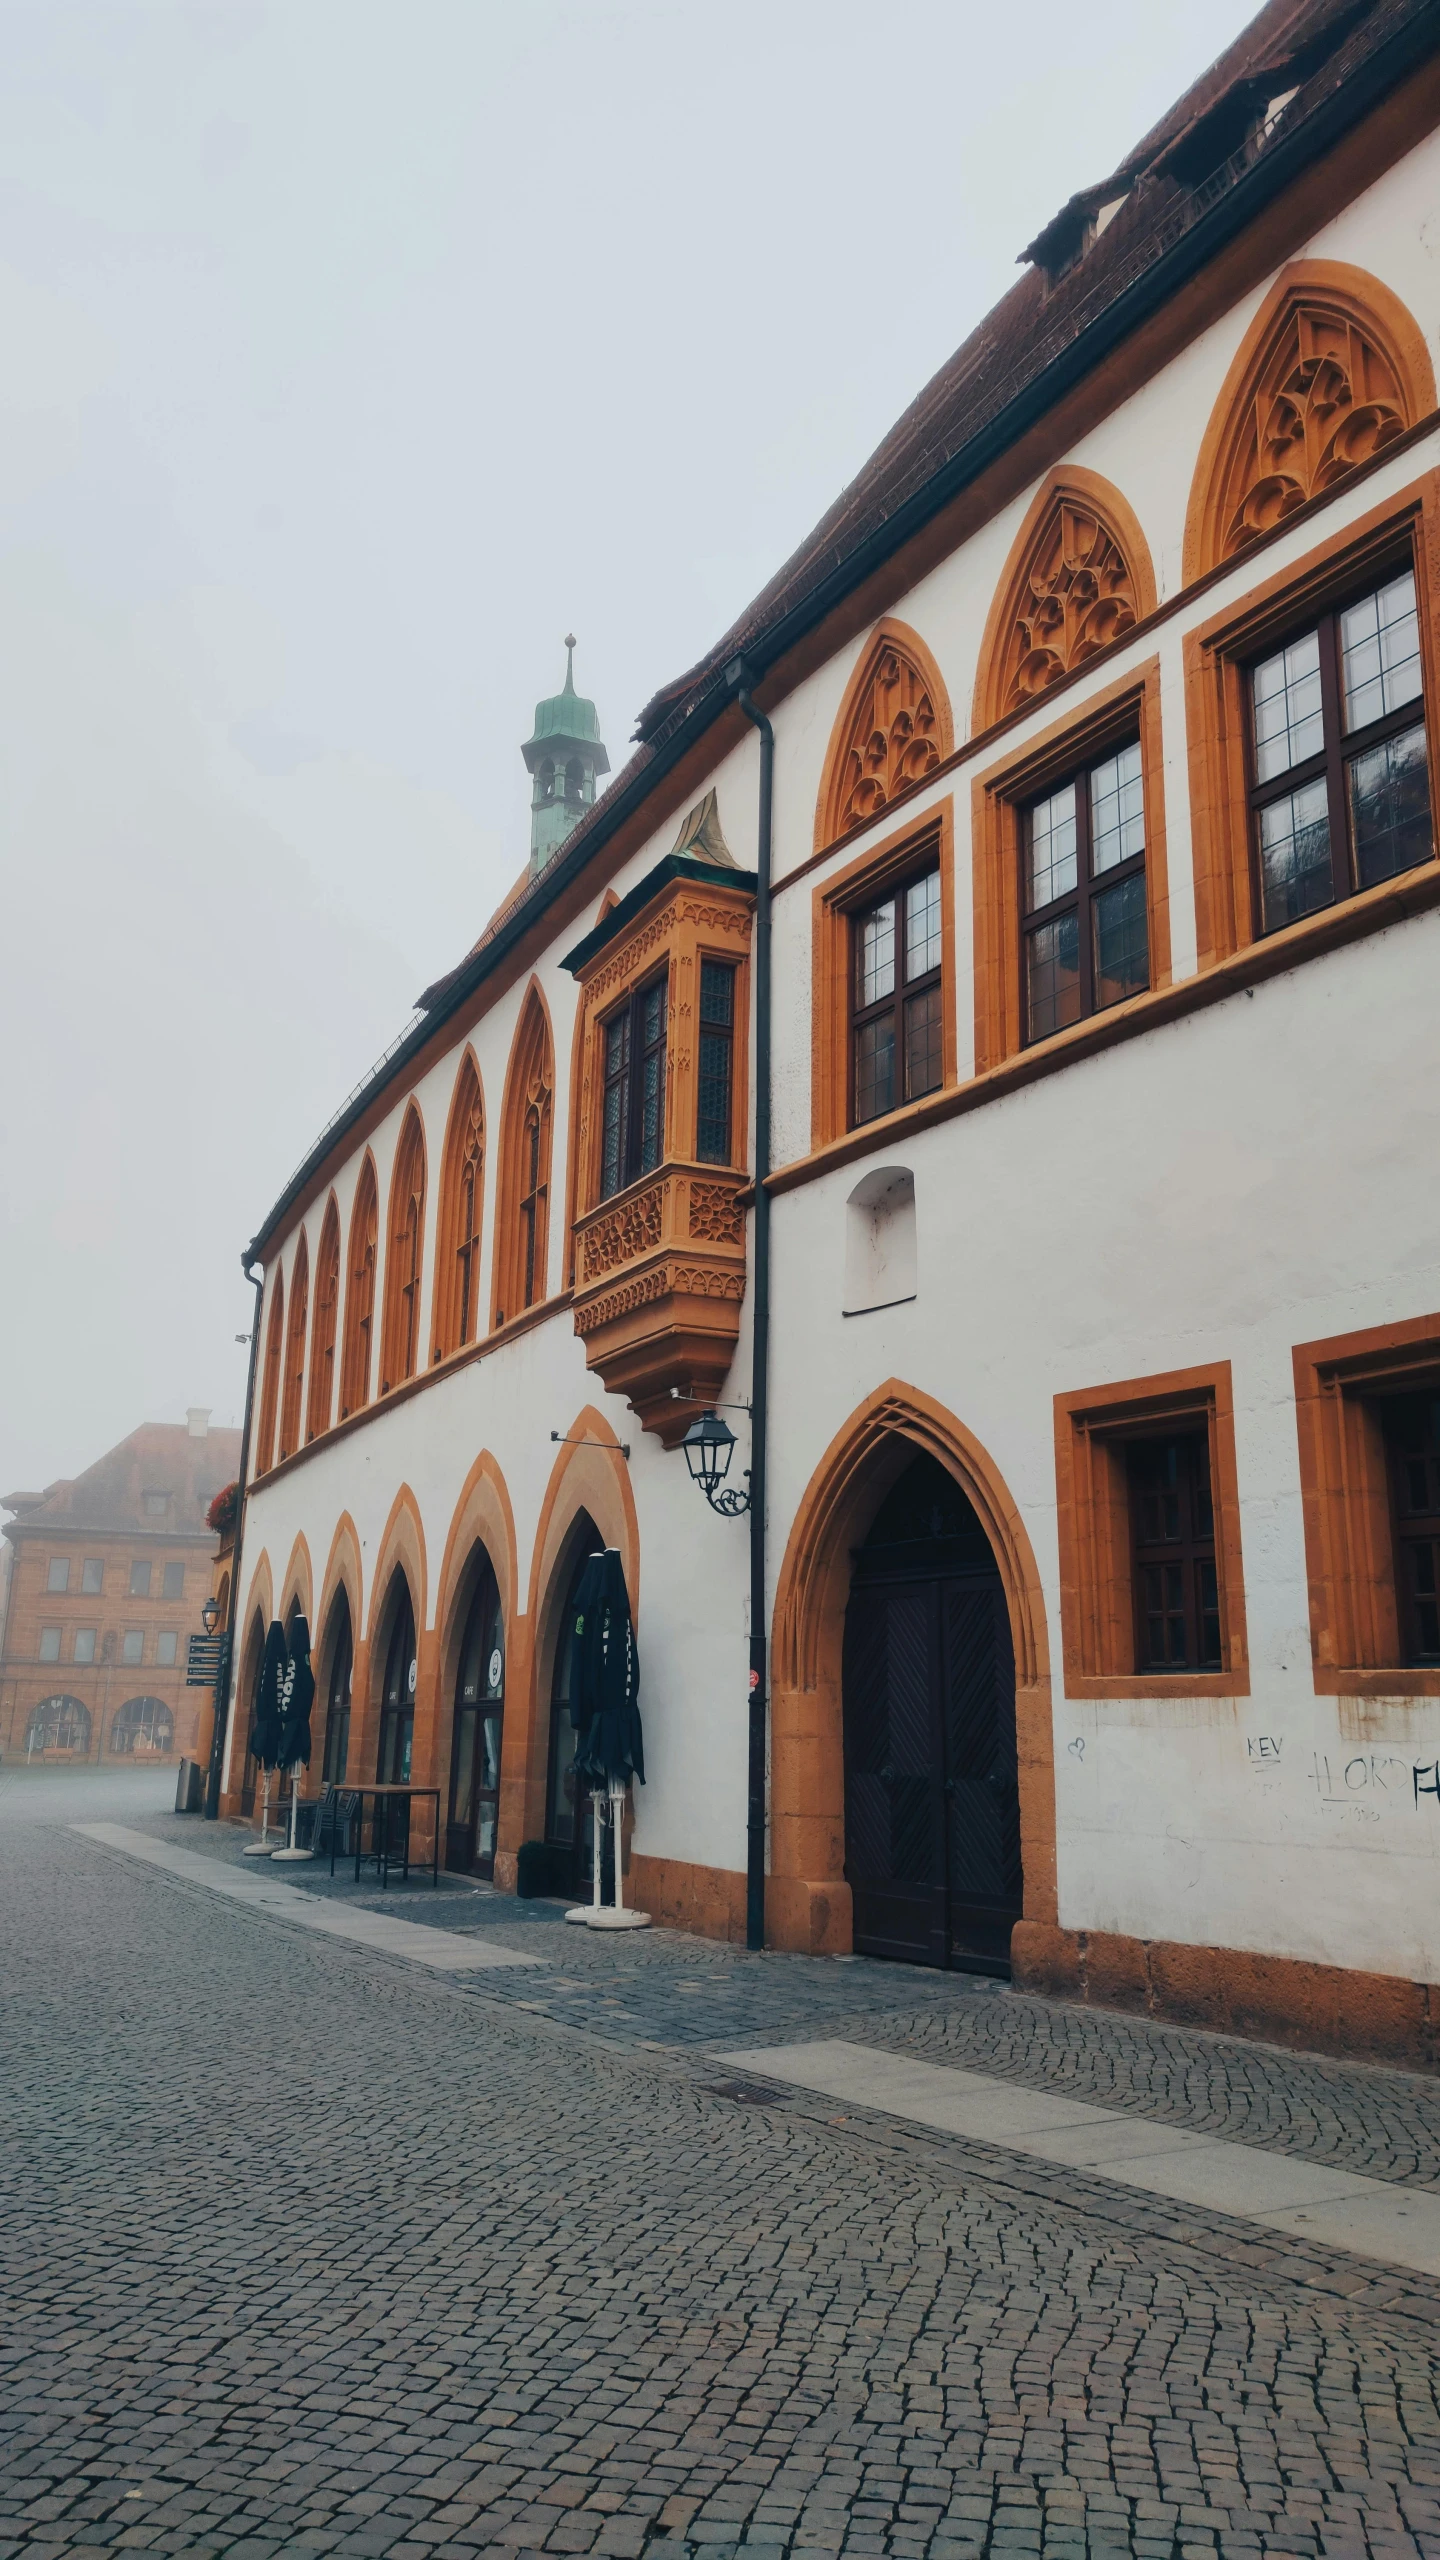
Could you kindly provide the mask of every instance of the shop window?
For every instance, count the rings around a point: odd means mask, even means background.
[[[377,1779],[382,1783],[404,1784],[410,1778],[417,1680],[417,1666],[414,1617],[408,1589],[402,1577],[386,1652],[382,1692]]]
[[[51,1557],[49,1561],[46,1587],[49,1592],[62,1593],[68,1591],[70,1571],[70,1559],[63,1557]]]
[[[634,991],[616,1012],[606,1017],[601,1026],[603,1093],[600,1197],[605,1199],[656,1168],[664,1151],[667,1024],[667,980],[662,976]]]
[[[80,1756],[88,1753],[91,1736],[91,1716],[83,1702],[69,1695],[57,1695],[41,1700],[33,1710],[26,1726],[25,1746],[27,1757],[52,1750]]]
[[[1056,1466],[1066,1693],[1073,1697],[1214,1693],[1245,1696],[1249,1686],[1231,1386],[1228,1363],[1212,1368],[1128,1381],[1055,1399]]]
[[[161,1700],[147,1696],[128,1700],[119,1708],[112,1723],[110,1749],[114,1755],[143,1757],[164,1755],[172,1749],[173,1727],[171,1711]]]

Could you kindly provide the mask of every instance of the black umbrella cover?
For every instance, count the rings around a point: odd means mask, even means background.
[[[283,1628],[278,1620],[272,1620],[266,1635],[254,1707],[249,1746],[256,1761],[264,1768],[273,1769],[282,1765],[280,1750],[283,1720],[283,1686],[288,1651]]]
[[[281,1728],[278,1756],[280,1766],[293,1769],[297,1764],[309,1765],[312,1748],[310,1717],[316,1686],[311,1659],[307,1620],[297,1612],[291,1621],[281,1685]]]
[[[597,1792],[628,1785],[633,1777],[644,1783],[643,1742],[638,1705],[639,1671],[638,1652],[620,1555],[614,1548],[592,1558],[576,1594],[575,1655],[571,1687],[571,1712],[578,1730],[575,1770],[579,1780]]]

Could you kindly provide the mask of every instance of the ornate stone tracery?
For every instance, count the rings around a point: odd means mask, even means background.
[[[849,686],[833,731],[821,788],[816,827],[817,846],[833,841],[878,815],[904,790],[927,777],[954,749],[953,725],[948,698],[936,665],[918,635],[903,625],[886,621],[879,626]]]
[[[1201,447],[1187,520],[1184,569],[1187,582],[1224,563],[1386,449],[1434,405],[1433,373],[1422,336],[1399,299],[1361,269],[1307,260],[1286,269],[1253,323],[1227,375]]]
[[[1061,680],[1130,631],[1155,606],[1154,580],[1142,531],[1120,493],[1098,475],[1074,465],[1041,488],[1018,535],[992,607],[981,652],[975,710],[976,728],[985,728],[1034,702]]]

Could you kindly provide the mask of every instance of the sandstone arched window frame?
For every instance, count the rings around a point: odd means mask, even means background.
[[[268,1472],[273,1463],[283,1364],[285,1291],[283,1272],[277,1263],[266,1312],[261,1395],[258,1425],[255,1472],[257,1476]]]
[[[341,1233],[338,1207],[333,1190],[327,1200],[316,1258],[306,1426],[307,1443],[329,1429],[334,1411],[334,1372],[340,1298]]]
[[[817,853],[872,821],[909,790],[923,784],[955,750],[954,724],[949,694],[937,661],[921,635],[906,623],[887,616],[868,635],[833,724],[817,798],[813,847]]]
[[[1244,554],[1253,543],[1335,488],[1436,408],[1435,374],[1423,335],[1405,304],[1381,279],[1358,267],[1336,261],[1296,260],[1282,269],[1247,329],[1210,413],[1193,476],[1185,526],[1183,576],[1187,585]]]
[[[467,1043],[456,1074],[442,1158],[438,1206],[432,1333],[432,1361],[436,1363],[471,1344],[479,1334],[486,1135],[483,1089],[474,1053]]]
[[[407,1105],[392,1165],[387,1223],[380,1393],[385,1394],[414,1376],[421,1361],[420,1323],[427,1179],[424,1133],[418,1107],[412,1099]]]
[[[357,1182],[349,1223],[341,1384],[341,1420],[368,1404],[370,1399],[378,1240],[378,1185],[373,1157],[367,1147]]]
[[[978,660],[972,723],[976,734],[1039,703],[1051,688],[1124,638],[1156,609],[1157,593],[1149,545],[1132,507],[1116,485],[1083,465],[1069,463],[1050,472],[1036,492],[1015,537],[989,611]]]
[[[309,1285],[308,1244],[302,1228],[295,1254],[290,1281],[281,1400],[278,1457],[282,1461],[294,1453],[300,1445],[302,1398],[308,1315]]]
[[[555,1077],[554,1044],[549,1014],[538,981],[532,979],[522,1002],[513,1041],[502,1108],[492,1303],[493,1330],[544,1302],[548,1292],[549,1200],[552,1162]]]

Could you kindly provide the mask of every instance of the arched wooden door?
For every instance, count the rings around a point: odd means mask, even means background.
[[[504,1675],[504,1627],[495,1572],[486,1556],[467,1612],[457,1667],[445,1862],[448,1869],[491,1877],[494,1865],[503,1725]]]
[[[1010,1933],[1023,1908],[1014,1663],[1004,1586],[980,1521],[958,1485],[933,1457],[915,1459],[885,1500],[855,1561],[845,1629],[844,1684],[846,1875],[852,1889],[854,1946],[858,1953],[973,1971],[1008,1973]]]

